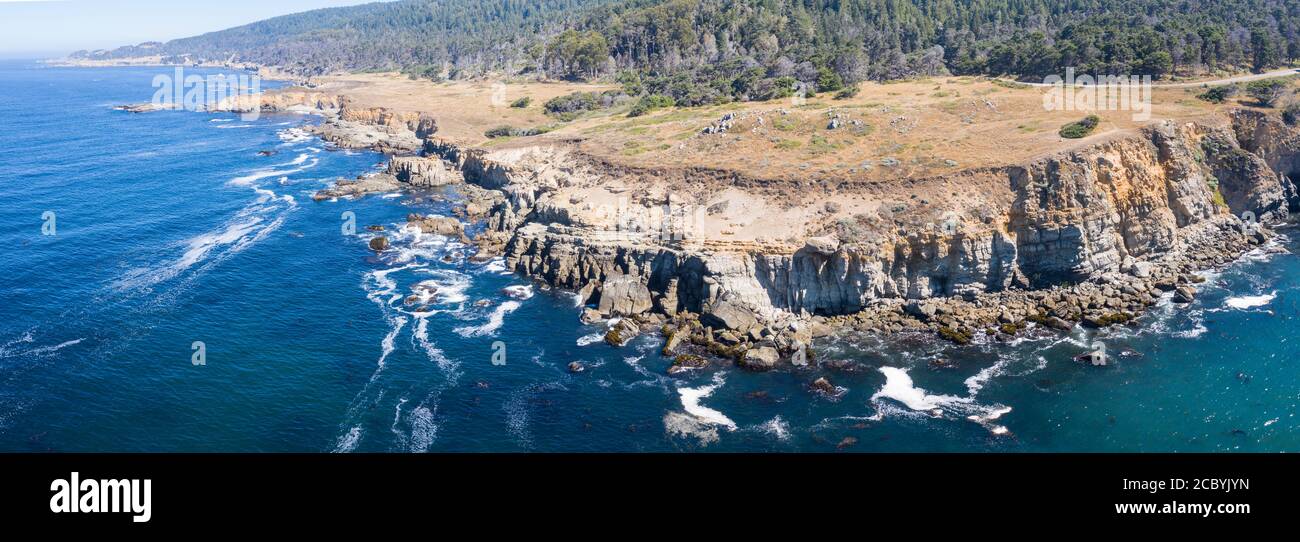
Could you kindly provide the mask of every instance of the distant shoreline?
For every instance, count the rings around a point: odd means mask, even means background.
[[[172,63],[164,62],[161,56],[156,57],[137,57],[103,60],[75,59],[68,58],[54,59],[37,59],[39,63],[47,66],[89,68],[132,67],[180,67],[225,69],[238,70],[253,73],[266,80],[298,82],[305,78],[275,67],[271,67],[249,62],[220,62],[208,61],[181,63]]]

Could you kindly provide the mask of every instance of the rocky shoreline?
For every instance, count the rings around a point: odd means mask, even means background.
[[[1042,158],[1025,165],[966,172],[944,178],[907,180],[905,190],[958,180],[990,195],[979,204],[948,210],[960,218],[956,227],[923,228],[922,211],[899,210],[855,223],[835,222],[819,231],[791,232],[804,243],[725,242],[716,238],[663,239],[659,232],[624,225],[629,212],[638,224],[675,196],[610,187],[657,176],[691,178],[700,173],[639,171],[594,161],[560,142],[491,151],[464,147],[438,137],[433,116],[348,107],[346,98],[298,94],[262,106],[265,112],[307,106],[326,117],[315,133],[343,148],[369,148],[393,155],[385,172],[338,184],[316,198],[350,197],[398,189],[457,185],[467,197],[457,217],[485,221],[486,228],[473,239],[480,249],[478,261],[501,255],[509,269],[548,285],[578,292],[584,323],[609,322],[606,342],[619,347],[640,333],[662,333],[674,373],[699,369],[724,359],[756,371],[803,364],[814,357],[814,341],[846,328],[877,333],[927,332],[956,343],[1009,339],[1036,329],[1068,330],[1077,325],[1098,328],[1129,323],[1166,295],[1181,304],[1194,300],[1200,271],[1221,267],[1266,244],[1272,235],[1266,225],[1287,220],[1300,205],[1290,174],[1300,170],[1300,135],[1276,118],[1254,110],[1237,110],[1223,125],[1157,123],[1137,134]],[[463,225],[456,218],[411,216],[409,224],[440,235],[465,236]],[[616,223],[593,214],[593,201],[613,193],[631,202]],[[716,175],[699,182],[771,188],[776,181]],[[704,198],[710,212],[720,204]]]

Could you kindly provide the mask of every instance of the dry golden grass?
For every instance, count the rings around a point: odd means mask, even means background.
[[[1201,87],[1156,88],[1150,120],[1135,120],[1132,111],[1048,111],[1043,104],[1044,88],[1017,86],[975,77],[951,77],[882,84],[864,83],[855,98],[838,100],[826,93],[797,105],[789,99],[694,108],[668,108],[635,118],[626,117],[630,104],[592,113],[568,123],[544,115],[542,104],[550,98],[574,92],[608,90],[614,86],[565,83],[414,82],[399,74],[362,74],[323,78],[324,89],[349,95],[357,106],[428,112],[438,119],[441,135],[467,144],[503,148],[559,139],[580,141],[581,151],[617,163],[641,166],[698,166],[731,170],[753,177],[833,179],[876,181],[892,178],[938,175],[970,168],[1015,164],[1038,156],[1133,132],[1142,125],[1165,120],[1217,122],[1216,112],[1240,103],[1216,105],[1196,99]],[[1099,128],[1087,138],[1071,141],[1058,136],[1059,127],[1093,113],[1103,118]],[[549,128],[551,132],[540,136],[488,140],[482,132],[500,125]],[[705,135],[700,132],[728,112],[739,115],[728,133]],[[512,109],[508,104],[525,95],[533,100],[527,109]],[[842,126],[833,130],[827,127],[831,114],[839,114]]]

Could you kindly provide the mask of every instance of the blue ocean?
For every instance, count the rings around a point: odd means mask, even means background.
[[[287,452],[789,452],[1300,451],[1300,336],[1300,242],[1286,237],[1222,270],[1211,271],[1196,303],[1178,307],[1166,300],[1132,326],[1103,331],[1039,332],[1009,344],[990,341],[959,347],[921,336],[842,335],[817,343],[815,367],[758,374],[727,365],[670,378],[659,337],[642,336],[620,350],[603,343],[603,327],[582,325],[572,293],[550,290],[506,271],[501,260],[473,263],[470,245],[401,230],[409,212],[450,216],[459,195],[452,189],[316,202],[310,196],[333,182],[382,168],[382,154],[336,149],[301,130],[318,119],[300,115],[265,115],[250,121],[236,115],[171,111],[131,114],[113,106],[150,100],[154,75],[172,73],[170,68],[61,68],[30,62],[0,62],[0,426],[0,451]],[[438,291],[430,312],[410,312],[404,298],[430,287]],[[383,226],[395,248],[379,255],[369,250],[369,226]],[[1104,345],[1110,359],[1106,368],[1083,365],[1072,358]],[[839,388],[836,394],[815,393],[810,384],[824,376]],[[574,360],[587,370],[570,374]]]

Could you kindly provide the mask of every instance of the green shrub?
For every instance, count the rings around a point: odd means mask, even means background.
[[[1223,85],[1210,88],[1205,92],[1197,96],[1198,98],[1208,102],[1219,104],[1234,96],[1238,93],[1239,89],[1238,85]]]
[[[546,113],[567,121],[572,120],[582,113],[612,107],[630,98],[620,90],[611,90],[599,93],[593,92],[577,92],[557,97],[547,101],[544,105]]]
[[[521,129],[507,125],[503,125],[485,131],[484,135],[489,138],[514,137],[524,137],[538,135],[546,133],[550,131],[552,127],[541,127]]]
[[[1246,88],[1247,94],[1256,100],[1261,106],[1268,107],[1272,107],[1287,93],[1289,86],[1287,82],[1277,79],[1251,81]]]
[[[510,104],[510,107],[519,109],[523,109],[528,107],[532,102],[531,97],[521,97]]]
[[[1096,115],[1091,115],[1079,121],[1067,124],[1060,128],[1059,135],[1064,138],[1071,139],[1076,139],[1085,137],[1094,131],[1099,124],[1101,119]]]
[[[645,95],[633,107],[627,116],[632,117],[638,117],[657,109],[667,107],[674,107],[675,101],[672,97],[659,94]]]
[[[616,79],[617,82],[623,86],[623,91],[630,96],[636,96],[644,93],[644,86],[640,74],[635,71],[627,70],[619,73]]]
[[[855,97],[859,92],[859,87],[856,85],[851,85],[840,90],[834,95],[834,99],[839,100],[849,99]]]
[[[837,91],[845,87],[843,81],[840,75],[828,68],[823,67],[818,69],[817,90],[820,92],[828,92]]]

